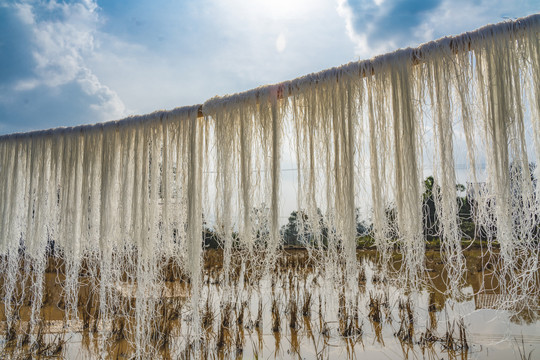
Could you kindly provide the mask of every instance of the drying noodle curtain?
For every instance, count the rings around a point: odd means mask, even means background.
[[[285,154],[292,154],[297,175],[298,236],[331,279],[354,278],[356,271],[357,208],[369,204],[372,235],[383,259],[390,263],[390,252],[397,249],[403,256],[400,268],[404,284],[417,285],[424,268],[423,169],[427,157],[433,163],[434,193],[442,255],[453,282],[449,288],[458,295],[464,270],[455,161],[457,153],[466,154],[469,184],[467,192],[474,200],[473,214],[490,248],[496,243],[500,246],[499,279],[504,291],[514,300],[538,293],[533,276],[538,269],[539,189],[528,164],[540,158],[540,15],[533,15],[407,49],[239,94],[214,98],[200,105],[100,124],[0,136],[0,270],[5,278],[3,292],[8,323],[14,321],[12,297],[23,272],[18,263],[22,257],[30,266],[32,324],[38,322],[45,268],[51,251],[64,261],[66,310],[69,319],[76,319],[80,269],[90,269],[99,280],[100,314],[104,322],[120,300],[113,290],[121,280],[137,284],[135,328],[137,344],[147,344],[151,332],[148,322],[157,300],[142,295],[157,292],[164,280],[163,269],[171,260],[191,278],[191,298],[194,324],[198,324],[198,299],[200,288],[203,226],[213,226],[224,250],[225,283],[228,279],[231,255],[240,254],[253,274],[271,268],[283,239],[280,231],[281,175]],[[340,264],[345,264],[346,276],[340,276]]]

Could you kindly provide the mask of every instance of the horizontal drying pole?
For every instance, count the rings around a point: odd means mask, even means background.
[[[274,93],[278,100],[289,97],[293,92],[294,88],[307,83],[314,83],[343,74],[352,74],[356,73],[361,77],[373,76],[380,64],[391,59],[401,58],[405,61],[409,61],[411,65],[417,65],[426,62],[425,54],[436,49],[445,51],[449,48],[455,54],[465,51],[474,50],[474,43],[481,40],[490,34],[505,33],[518,33],[534,27],[540,29],[540,14],[534,14],[519,19],[505,21],[495,24],[490,24],[473,31],[467,32],[454,36],[445,37],[425,43],[415,48],[400,49],[393,52],[377,56],[371,59],[351,62],[347,64],[307,75],[291,80],[275,84],[263,86],[235,94],[216,98],[220,101],[226,101],[239,98],[255,97],[258,103],[261,94],[270,94]],[[61,133],[83,131],[87,129],[118,125],[125,122],[138,121],[148,121],[165,116],[184,111],[197,111],[197,118],[204,118],[205,114],[203,103],[169,110],[158,111],[145,115],[132,116],[119,120],[87,125],[81,125],[70,127],[63,127],[45,130],[40,130],[23,133],[18,133],[0,136],[0,140],[10,138],[30,137],[38,135],[51,135],[57,132]]]
[[[327,78],[337,74],[352,73],[355,69],[361,78],[371,76],[376,73],[377,64],[393,58],[398,58],[409,59],[412,66],[424,63],[426,60],[425,54],[427,50],[450,48],[451,53],[458,54],[461,52],[474,50],[474,45],[475,41],[483,39],[487,34],[495,34],[503,32],[517,33],[525,30],[532,26],[540,27],[540,14],[535,14],[513,20],[509,20],[494,24],[487,25],[475,30],[454,36],[449,36],[425,43],[415,48],[400,49],[393,52],[377,56],[371,59],[352,62],[347,64],[307,75],[293,80],[265,86],[232,95],[226,95],[221,99],[226,99],[238,97],[243,98],[254,95],[259,103],[259,94],[272,89],[276,92],[277,99],[280,100],[289,97],[293,92],[294,87],[306,82],[312,82]],[[204,105],[198,105],[198,118],[202,118],[205,116],[204,109]]]

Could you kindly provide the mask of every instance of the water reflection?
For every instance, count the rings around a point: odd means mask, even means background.
[[[355,279],[337,278],[301,250],[289,250],[280,257],[274,272],[267,274],[251,272],[249,266],[235,264],[231,284],[225,284],[221,266],[222,253],[210,250],[206,253],[200,308],[202,335],[193,334],[193,310],[189,299],[190,285],[176,269],[172,269],[159,293],[145,294],[144,300],[154,304],[155,310],[146,327],[150,329],[145,351],[163,359],[209,357],[220,359],[243,358],[361,358],[457,358],[507,358],[540,345],[539,298],[528,298],[526,302],[514,303],[503,293],[488,259],[479,251],[466,251],[467,264],[466,283],[458,297],[449,297],[449,281],[446,277],[443,264],[437,252],[428,252],[423,282],[416,288],[404,288],[399,274],[400,258],[396,256],[391,268],[385,270],[377,265],[377,253],[370,251],[358,252],[358,270]],[[32,354],[36,357],[96,358],[101,356],[116,359],[131,358],[136,355],[136,319],[137,284],[120,281],[113,290],[120,300],[121,307],[112,311],[113,316],[106,321],[100,318],[97,282],[81,274],[81,290],[79,296],[79,319],[66,319],[63,307],[62,274],[50,266],[45,278],[46,289],[41,312],[42,320],[36,334],[29,334],[29,304],[22,295],[18,307],[19,320],[12,329],[7,328],[2,306],[0,312],[3,358],[17,358]]]

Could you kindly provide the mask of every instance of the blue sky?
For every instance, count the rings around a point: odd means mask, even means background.
[[[74,1],[0,1],[0,134],[120,119],[126,116],[200,103],[214,96],[247,90],[260,85],[278,82],[407,46],[414,46],[429,40],[474,29],[483,25],[535,13],[540,7],[539,0],[438,0],[432,1],[410,0],[228,0],[183,1],[179,0],[127,1],[112,0],[104,1],[84,0]]]

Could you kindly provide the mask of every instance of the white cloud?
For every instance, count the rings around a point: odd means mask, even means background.
[[[30,4],[24,3],[19,3],[14,5],[17,15],[21,21],[22,22],[27,25],[33,25],[35,20],[34,19],[34,15],[32,11],[32,7]]]
[[[89,69],[85,68],[80,71],[84,73],[84,76],[79,77],[77,81],[85,93],[94,97],[99,101],[89,106],[98,112],[102,116],[101,121],[117,119],[125,116],[125,108],[124,104],[118,95],[108,87],[100,83],[98,79]]]
[[[257,81],[258,85],[285,80],[350,61],[353,55],[350,43],[343,32],[343,25],[336,10],[335,0],[300,0],[296,1],[284,0],[273,1],[257,0],[248,2],[241,0],[233,0],[225,2],[217,0],[209,0],[208,10],[213,17],[220,34],[227,37],[227,49],[221,49],[220,63],[215,68],[222,67],[227,62],[227,70],[233,70],[236,77]],[[279,52],[282,47],[285,51]]]
[[[486,24],[500,22],[507,18],[521,17],[538,11],[537,0],[522,0],[517,7],[515,2],[503,0],[481,0],[477,1],[459,0],[437,0],[426,2],[414,0],[337,0],[339,13],[345,23],[347,35],[354,44],[356,54],[362,58],[366,58],[408,46],[417,46],[421,43],[445,36],[473,30]]]
[[[91,108],[97,111],[102,120],[121,117],[125,114],[125,106],[116,93],[101,82],[87,65],[85,58],[91,55],[94,50],[94,37],[100,22],[95,1],[84,0],[77,3],[62,3],[54,1],[46,2],[29,2],[14,4],[15,11],[21,22],[30,27],[32,32],[32,54],[36,65],[34,69],[35,78],[19,80],[14,86],[14,91],[21,91],[30,90],[41,85],[54,88],[74,82],[80,84],[82,89],[95,103],[91,104]]]
[[[115,34],[100,32],[94,38],[96,50],[87,60],[94,73],[118,93],[131,113],[149,112],[161,108],[169,109],[173,107],[203,102],[213,96],[242,91],[262,85],[290,79],[350,61],[354,56],[350,42],[344,33],[344,27],[336,10],[334,0],[264,2],[260,0],[256,2],[207,0],[200,3],[196,7],[182,8],[183,23],[172,26],[162,26],[167,19],[150,13],[145,17],[137,12],[126,15],[130,18],[144,19],[145,26],[152,30],[144,35],[149,37],[161,35],[166,41],[149,42],[129,34],[119,37]],[[158,13],[173,17],[180,11],[167,2]]]
[[[466,31],[470,31],[487,24],[500,22],[506,19],[526,16],[538,12],[538,4],[537,0],[526,0],[520,1],[518,7],[514,1],[500,0],[483,0],[471,2],[464,0],[444,0],[441,5],[429,13],[425,18],[424,22],[426,27],[430,29],[439,37],[446,35],[455,35]]]
[[[397,48],[412,45],[419,39],[415,36],[418,29],[422,26],[425,15],[438,6],[441,0],[435,0],[427,2],[412,0],[337,0],[339,14],[345,20],[347,34],[356,47],[355,51],[358,56],[365,58],[388,52]]]
[[[347,1],[348,0],[337,0],[338,5],[337,10],[339,15],[344,19],[345,23],[346,30],[346,34],[355,45],[355,53],[361,56],[370,52],[367,42],[367,38],[366,34],[361,33],[357,32],[354,26],[353,20],[354,16],[353,12]]]
[[[17,81],[12,88],[16,91],[26,91],[31,90],[37,87],[40,83],[37,79],[34,78],[30,79],[25,79]]]
[[[13,106],[0,108],[0,112],[21,113],[21,104],[26,98],[31,99],[25,107],[32,116],[38,106],[47,106],[45,102],[37,102],[31,95],[47,93],[53,101],[45,110],[65,108],[80,109],[80,115],[76,118],[61,113],[48,114],[40,120],[45,128],[54,116],[55,124],[71,125],[75,122],[93,122],[96,117],[102,120],[118,119],[128,114],[143,113],[203,102],[213,96],[243,91],[262,85],[287,80],[351,61],[354,55],[353,48],[344,31],[345,27],[336,10],[335,0],[280,0],[276,2],[231,0],[227,2],[216,0],[205,0],[197,4],[159,0],[155,3],[140,1],[134,6],[122,3],[108,8],[108,2],[97,8],[96,1],[24,0],[20,3],[8,5],[17,11],[17,25],[24,22],[24,41],[18,42],[25,50],[24,58],[33,60],[18,67],[27,69],[3,84],[13,91],[0,94],[14,98]],[[27,114],[25,121],[41,126]]]

